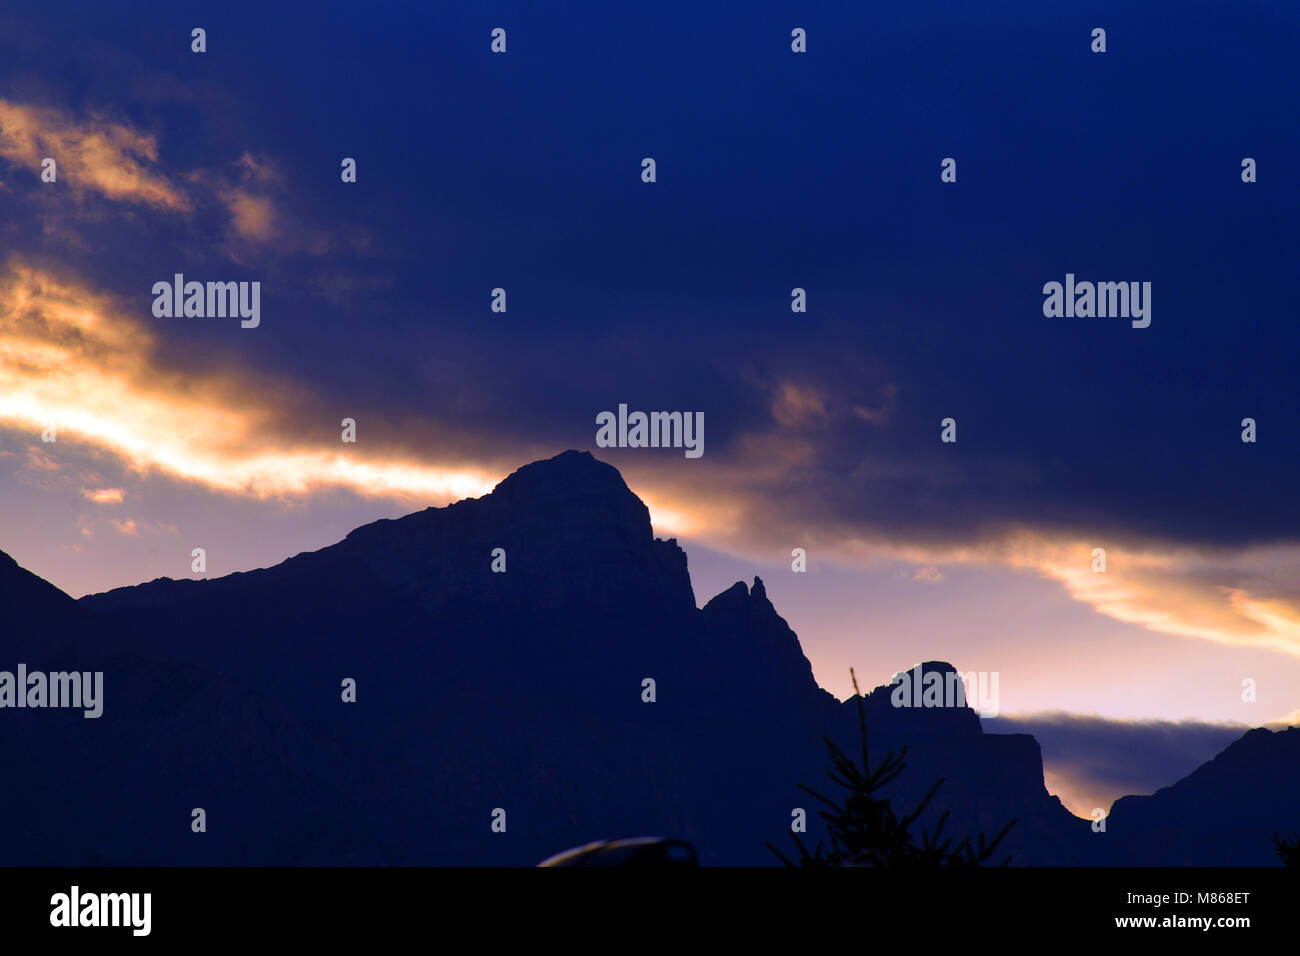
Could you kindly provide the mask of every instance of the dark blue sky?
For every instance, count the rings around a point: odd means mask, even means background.
[[[285,206],[304,230],[328,231],[336,244],[326,258],[281,250],[242,263],[264,283],[269,320],[247,358],[263,368],[396,409],[440,412],[450,404],[466,427],[569,447],[589,440],[593,412],[613,403],[706,410],[713,455],[769,417],[764,381],[792,372],[876,408],[888,383],[900,390],[891,430],[838,426],[818,455],[824,470],[849,468],[869,442],[873,454],[911,462],[958,451],[966,480],[941,494],[914,477],[864,495],[819,484],[808,499],[873,524],[961,529],[992,519],[1105,523],[1135,533],[1226,543],[1294,537],[1300,520],[1283,479],[1298,466],[1293,379],[1298,139],[1294,115],[1296,12],[1273,7],[1164,5],[1140,13],[1100,3],[1067,13],[1026,3],[973,11],[954,4],[830,5],[810,15],[796,4],[624,8],[572,3],[561,14],[531,5],[327,5],[310,14],[257,3],[122,12],[72,4],[60,16],[60,29],[10,65],[10,96],[46,90],[72,111],[105,110],[161,133],[162,164],[176,170],[231,164],[245,151],[273,158],[285,178]],[[140,223],[128,247],[84,257],[99,281],[135,298],[161,274],[229,270],[201,213],[188,222]],[[1152,282],[1152,327],[1136,331],[1120,320],[1044,319],[1041,286],[1072,271],[1081,279]],[[959,419],[959,449],[936,448],[939,419]],[[160,329],[171,338],[228,340],[228,329]],[[345,154],[361,164],[356,188],[341,188],[336,169]],[[208,29],[209,53],[188,51],[189,27]],[[488,291],[507,288],[509,313],[488,313]],[[1257,418],[1260,443],[1242,447],[1239,421]],[[808,29],[809,54],[789,52],[792,26]],[[809,313],[790,313],[791,287],[808,289]],[[488,32],[508,29],[508,54],[491,55]],[[958,183],[939,183],[939,160],[957,159]],[[1259,183],[1240,182],[1242,157],[1259,161]],[[640,182],[641,157],[657,159],[658,183]],[[1092,27],[1107,29],[1108,52],[1089,52]],[[123,224],[99,222],[102,243]],[[57,240],[36,249],[66,258]]]

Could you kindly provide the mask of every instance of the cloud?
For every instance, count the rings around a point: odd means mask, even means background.
[[[975,541],[946,542],[924,532],[873,527],[869,522],[809,503],[801,485],[816,469],[780,456],[800,457],[802,447],[778,443],[763,453],[761,441],[752,438],[740,444],[755,457],[736,462],[716,462],[685,482],[680,466],[628,467],[630,484],[655,488],[658,498],[678,516],[679,527],[713,548],[740,557],[777,549],[794,540],[820,558],[846,567],[872,567],[883,561],[905,561],[922,567],[911,579],[932,584],[944,579],[937,565],[996,566],[1029,571],[1059,583],[1070,597],[1111,618],[1161,633],[1243,648],[1260,648],[1300,658],[1300,546],[1283,544],[1229,547],[1111,539],[1107,534],[1084,540],[1077,530],[992,525]],[[1106,545],[1106,571],[1093,572],[1093,549]]]
[[[268,159],[254,156],[246,151],[236,163],[235,181],[223,176],[217,186],[217,194],[230,213],[232,230],[239,239],[262,243],[273,241],[281,235],[281,216],[269,192],[282,186],[283,178]]]
[[[1224,548],[1182,546],[1163,542],[1125,544],[1108,542],[1106,571],[1094,571],[1093,553],[1099,539],[1083,540],[1047,528],[992,531],[984,541],[959,545],[909,543],[904,540],[880,540],[865,549],[868,553],[890,555],[915,562],[1003,566],[1031,571],[1060,583],[1070,596],[1109,617],[1161,633],[1210,641],[1228,646],[1261,648],[1300,657],[1300,547],[1283,545]],[[851,542],[829,542],[826,546],[852,564]]]
[[[146,519],[128,518],[121,519],[111,518],[108,523],[118,535],[131,538],[137,538],[144,534],[177,534],[177,527],[170,522],[152,521]]]
[[[1095,807],[1107,810],[1116,798],[1130,794],[1146,795],[1180,780],[1245,733],[1247,726],[1189,721],[1122,721],[1087,715],[1052,712],[982,718],[986,733],[1031,733],[1041,745],[1047,786],[1075,815],[1088,818]]]
[[[766,413],[696,463],[613,450],[603,456],[623,468],[633,488],[645,494],[658,530],[691,536],[723,552],[743,555],[796,543],[821,559],[851,566],[901,559],[920,567],[919,582],[941,581],[940,566],[971,564],[1027,569],[1060,583],[1069,595],[1107,616],[1163,633],[1300,656],[1300,547],[1288,543],[1234,548],[1148,540],[1099,527],[1001,519],[949,530],[947,491],[968,485],[961,467],[940,449],[909,458],[890,452],[888,431],[862,419],[856,407],[886,407],[897,391],[883,372],[848,389],[809,386],[798,376],[752,383]],[[263,498],[307,495],[338,488],[368,497],[443,502],[486,493],[510,465],[563,450],[522,439],[502,439],[488,422],[469,427],[423,419],[385,430],[382,414],[363,419],[363,443],[347,446],[338,441],[337,419],[320,414],[321,398],[280,380],[254,378],[237,366],[180,374],[163,365],[151,330],[114,299],[49,272],[16,261],[0,277],[0,423],[35,434],[50,421],[65,435],[111,453],[141,473],[154,471],[223,493]],[[251,159],[240,166],[250,183],[273,177],[267,165]],[[982,481],[1021,476],[1013,464],[984,466]],[[54,445],[28,462],[31,470],[59,468]],[[1092,572],[1092,550],[1106,547],[1106,573]]]
[[[301,254],[320,256],[333,251],[338,244],[326,231],[309,225],[305,217],[297,213],[288,191],[286,178],[273,160],[245,151],[233,165],[220,170],[201,170],[190,173],[186,178],[194,187],[211,194],[228,215],[229,225],[225,253],[236,261],[243,262],[264,254],[268,249],[281,254]],[[357,237],[365,237],[365,230],[349,229]]]
[[[1264,726],[1273,727],[1279,727],[1300,726],[1300,708],[1296,708],[1288,713],[1274,720],[1268,721]]]
[[[221,191],[221,197],[230,211],[234,231],[240,238],[262,242],[270,241],[278,235],[277,217],[273,203],[268,197],[255,195],[243,189],[233,188]]]
[[[0,98],[0,157],[39,172],[43,158],[53,158],[57,165],[58,185],[66,187],[79,200],[92,193],[113,201],[138,203],[176,212],[188,212],[194,207],[191,198],[157,169],[158,153],[157,140],[125,123],[112,121],[96,114],[79,120],[60,110],[21,104]]]
[[[810,377],[750,378],[751,404],[764,403],[771,414],[765,419],[754,418],[723,440],[715,437],[704,458],[689,465],[613,450],[608,456],[625,471],[634,488],[647,487],[678,514],[692,537],[723,553],[741,557],[798,545],[824,560],[848,567],[871,567],[883,561],[904,561],[926,568],[954,565],[990,566],[1029,571],[1059,583],[1069,596],[1108,617],[1161,633],[1300,657],[1300,541],[1230,543],[1206,539],[1185,541],[1127,527],[1116,516],[1094,507],[1046,506],[1036,466],[990,452],[940,445],[937,416],[920,446],[896,438],[901,426],[868,422],[854,412],[857,407],[889,407],[900,393],[889,371],[862,366],[852,386],[810,385]],[[1093,572],[1093,550],[1106,549],[1106,571]],[[936,580],[927,571],[916,580]]]
[[[25,468],[30,471],[40,473],[53,473],[61,471],[63,467],[60,463],[34,446],[28,446],[25,462]]]
[[[87,489],[83,489],[82,493],[87,499],[100,504],[121,504],[124,499],[124,490],[115,488],[108,488],[95,490]]]
[[[819,424],[827,420],[828,415],[825,405],[825,396],[815,389],[789,382],[783,382],[778,388],[773,402],[772,415],[782,426],[795,427]]]
[[[1100,613],[1159,632],[1200,638],[1227,645],[1261,647],[1300,657],[1300,547],[1278,545],[1231,548],[1122,545],[1108,547],[1106,571],[1094,571],[1092,554],[1096,541],[1065,542],[1042,535],[1026,535],[1007,545],[1007,559],[1014,565],[1031,568],[1060,582],[1074,598],[1091,605]]]
[[[270,247],[281,253],[327,254],[333,245],[325,230],[310,227],[288,210],[286,179],[271,160],[244,151],[233,164],[220,169],[195,169],[170,178],[160,170],[158,139],[125,122],[110,120],[96,113],[79,118],[63,110],[0,99],[0,156],[37,174],[45,157],[56,160],[58,180],[39,196],[71,195],[78,203],[93,195],[110,201],[139,204],[172,213],[195,214],[213,208],[225,212],[229,227],[222,252],[239,263],[250,259],[258,247]],[[46,216],[41,227],[46,237],[87,251],[90,247],[78,229],[60,216]],[[102,210],[77,209],[77,225],[103,216]],[[364,230],[353,230],[355,235],[364,238]]]
[[[256,157],[246,150],[236,162],[244,181],[263,185],[283,182],[283,177],[272,163],[264,157]]]
[[[110,296],[93,292],[76,282],[15,262],[0,278],[0,427],[39,432],[49,421],[58,424],[59,441],[82,441],[115,456],[140,473],[158,472],[220,492],[263,498],[307,494],[336,487],[364,496],[446,501],[486,493],[495,482],[492,473],[472,467],[430,465],[424,457],[373,447],[315,444],[296,435],[304,410],[319,400],[277,384],[275,391],[239,372],[175,373],[156,360],[153,334]],[[39,460],[48,460],[58,449],[52,444]]]

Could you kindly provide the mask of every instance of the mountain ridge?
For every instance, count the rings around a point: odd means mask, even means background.
[[[769,599],[761,578],[738,582],[697,607],[686,554],[674,539],[655,538],[647,509],[614,468],[585,452],[570,451],[518,468],[486,495],[361,526],[333,545],[263,568],[203,581],[161,579],[73,600],[10,561],[0,560],[0,592],[58,617],[52,631],[80,661],[105,667],[109,697],[102,722],[120,765],[97,763],[95,790],[136,794],[117,811],[134,822],[117,834],[89,808],[62,800],[60,818],[85,821],[77,840],[53,843],[75,859],[43,857],[39,825],[29,841],[0,848],[14,862],[129,861],[138,845],[165,847],[165,862],[330,860],[287,820],[314,819],[348,862],[529,863],[590,839],[655,831],[693,840],[706,863],[772,863],[763,841],[779,840],[793,810],[808,803],[798,784],[823,785],[825,734],[856,753],[856,705],[820,688],[797,636]],[[894,709],[885,683],[865,695],[873,759],[906,745],[908,768],[888,793],[909,804],[946,777],[926,824],[948,809],[950,832],[993,832],[1016,817],[1005,847],[1019,863],[1107,863],[1120,840],[1099,840],[1043,786],[1041,750],[1033,736],[988,734],[970,707]],[[178,793],[168,763],[185,765],[188,793],[207,784],[237,808],[206,846],[155,829],[176,809],[201,798]],[[32,721],[24,743],[0,740],[0,757],[40,762],[39,753],[92,752],[79,721]],[[83,787],[68,759],[43,767],[54,789]],[[230,776],[276,784],[250,803],[220,782]],[[493,807],[510,808],[515,838],[498,840],[487,824]],[[252,854],[256,832],[274,825],[293,838]],[[148,713],[189,715],[175,730],[149,724]],[[185,688],[199,688],[216,718],[195,710]],[[340,685],[355,680],[356,703],[342,702]],[[115,721],[120,708],[130,715],[131,738]],[[1134,858],[1159,848],[1128,840]],[[952,665],[928,660],[917,666],[947,674]],[[114,687],[135,696],[114,707]],[[280,742],[270,750],[251,743],[269,736]],[[29,815],[43,801],[17,800]],[[492,570],[500,547],[506,571]],[[225,742],[249,741],[247,754]]]

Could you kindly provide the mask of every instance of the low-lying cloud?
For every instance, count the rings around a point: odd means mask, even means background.
[[[1247,726],[1184,721],[1126,721],[1062,713],[1040,713],[982,719],[986,733],[1031,733],[1041,746],[1047,786],[1075,815],[1088,818],[1096,807],[1108,812],[1114,800],[1125,795],[1146,795],[1177,782],[1244,734]]]

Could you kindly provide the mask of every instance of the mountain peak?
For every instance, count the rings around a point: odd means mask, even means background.
[[[80,620],[81,610],[70,596],[43,579],[22,567],[7,553],[0,551],[0,608],[4,608],[4,622],[2,628],[10,651],[21,649],[25,653],[34,648],[46,648],[45,634],[72,627],[73,623]]]
[[[73,599],[53,585],[19,565],[15,559],[4,551],[0,551],[0,602],[9,609],[23,601],[30,603],[34,601],[48,607],[68,607],[74,604]]]
[[[505,478],[483,499],[494,511],[524,509],[555,514],[562,513],[571,521],[587,526],[584,530],[596,531],[596,526],[616,527],[624,534],[639,540],[652,541],[653,533],[648,508],[630,489],[617,469],[585,451],[568,450],[550,458],[533,462],[520,468]]]
[[[558,493],[570,496],[597,494],[635,497],[615,467],[597,459],[589,452],[570,449],[549,458],[532,462],[519,468],[497,484],[490,494],[495,497],[536,496]]]

